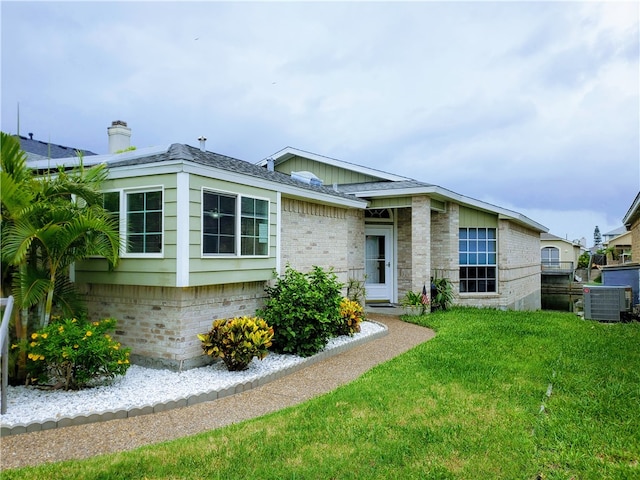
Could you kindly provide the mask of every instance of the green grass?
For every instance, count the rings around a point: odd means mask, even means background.
[[[603,324],[581,320],[571,314],[544,312],[502,312],[491,310],[457,309],[417,319],[438,331],[436,338],[374,369],[352,383],[316,399],[261,418],[184,439],[127,452],[33,468],[3,471],[2,479],[215,479],[479,479],[640,479],[640,324]]]

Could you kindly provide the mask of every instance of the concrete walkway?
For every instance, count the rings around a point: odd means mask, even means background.
[[[212,401],[153,414],[3,437],[0,446],[0,470],[73,459],[80,459],[108,453],[131,450],[141,446],[181,438],[264,415],[302,402],[332,390],[355,379],[373,367],[393,358],[436,335],[432,330],[403,322],[398,319],[398,310],[391,308],[376,308],[368,311],[368,318],[388,326],[388,335],[319,362],[262,386],[231,396]]]

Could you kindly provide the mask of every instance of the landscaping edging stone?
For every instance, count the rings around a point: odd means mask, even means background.
[[[63,417],[59,419],[47,419],[41,422],[34,422],[27,424],[16,424],[10,427],[2,425],[0,429],[0,437],[86,424],[151,414],[211,401],[244,392],[291,374],[297,371],[371,341],[388,335],[388,327],[382,323],[367,319],[368,322],[376,323],[384,329],[365,337],[322,351],[315,355],[303,359],[299,363],[268,374],[252,381],[239,382],[235,385],[223,389],[195,394],[186,398],[177,398],[152,405],[146,405],[120,410],[109,410],[99,413],[94,413],[87,415],[82,414],[71,417]]]

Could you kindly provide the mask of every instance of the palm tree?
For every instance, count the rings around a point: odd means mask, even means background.
[[[53,175],[50,171],[39,177],[27,167],[25,154],[20,150],[18,140],[1,132],[0,188],[2,235],[2,270],[11,274],[11,289],[21,312],[19,338],[27,338],[28,320],[34,309],[39,312],[40,326],[47,326],[55,302],[68,314],[73,315],[68,299],[73,298],[71,284],[68,278],[69,267],[76,261],[95,255],[100,255],[107,259],[110,267],[115,267],[118,261],[119,246],[118,227],[110,213],[103,208],[100,187],[108,174],[105,165],[84,169],[81,155],[79,166],[68,172],[60,167]],[[3,292],[9,288],[9,279],[3,272],[2,285]]]

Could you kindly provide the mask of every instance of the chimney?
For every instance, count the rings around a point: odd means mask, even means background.
[[[111,127],[108,127],[109,147],[109,153],[112,154],[129,148],[130,146],[131,129],[127,127],[127,123],[120,120],[112,121]]]
[[[200,143],[200,150],[204,152],[206,151],[205,145],[206,139],[207,141],[206,137],[202,136],[201,136],[197,139]]]
[[[267,170],[270,171],[274,171],[275,163],[273,158],[268,158],[267,161]]]

